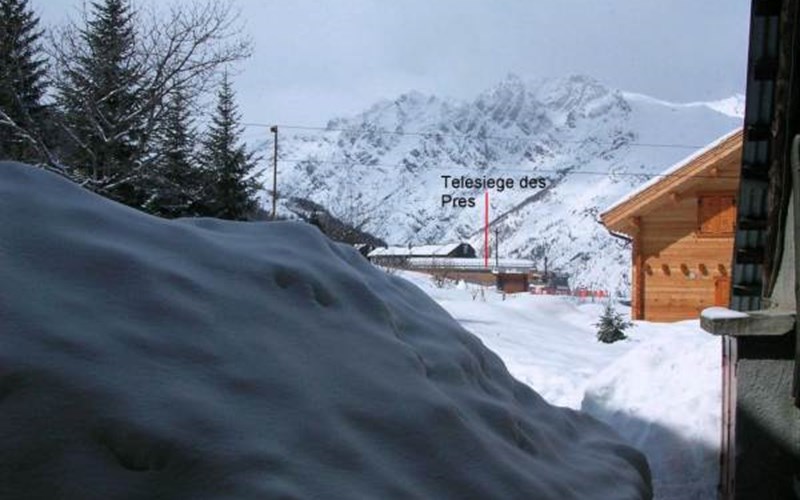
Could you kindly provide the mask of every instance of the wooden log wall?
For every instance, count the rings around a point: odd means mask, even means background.
[[[733,235],[705,235],[698,230],[698,193],[682,196],[662,210],[658,210],[642,217],[639,265],[644,292],[644,319],[652,321],[673,321],[697,318],[702,309],[716,305],[721,296],[720,287],[727,286],[725,279],[730,274],[733,246]]]

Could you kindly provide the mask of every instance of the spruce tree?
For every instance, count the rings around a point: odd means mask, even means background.
[[[0,159],[12,159],[32,162],[45,160],[35,143],[39,140],[45,108],[41,103],[46,87],[46,62],[42,54],[40,39],[43,33],[38,27],[39,20],[28,6],[27,0],[0,0]]]
[[[205,214],[209,210],[204,207],[202,197],[206,179],[197,162],[195,151],[196,134],[192,124],[190,102],[181,87],[175,87],[166,100],[164,107],[161,132],[157,135],[155,149],[156,161],[148,172],[146,185],[147,199],[143,208],[148,212],[164,217],[171,218]]]
[[[623,332],[633,324],[625,320],[614,308],[610,300],[606,305],[598,323],[594,325],[598,327],[597,336],[598,340],[605,343],[612,343],[627,338]]]
[[[258,187],[254,177],[255,159],[253,153],[246,151],[246,144],[240,144],[242,129],[240,125],[240,117],[235,102],[235,97],[226,72],[216,98],[217,104],[208,133],[203,143],[202,162],[206,175],[208,189],[204,197],[208,210],[207,215],[214,217],[233,220],[244,220],[256,209],[257,201],[255,197]]]
[[[143,200],[135,176],[144,152],[142,141],[144,118],[141,109],[143,97],[139,93],[142,76],[137,62],[135,22],[130,5],[124,0],[105,0],[92,3],[88,21],[79,31],[79,46],[59,84],[57,99],[64,115],[65,122],[77,144],[66,161],[91,181],[89,185],[104,194],[129,205],[139,206]]]

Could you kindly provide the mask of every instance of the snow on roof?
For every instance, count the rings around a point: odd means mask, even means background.
[[[409,259],[408,264],[412,267],[422,267],[441,266],[454,269],[482,269],[486,267],[483,258],[450,258],[446,259],[417,257]],[[490,269],[498,268],[503,269],[520,269],[529,270],[535,267],[534,261],[523,259],[498,259],[490,258],[488,263]]]
[[[6,473],[0,484],[1,498],[48,498],[57,490],[76,498],[91,498],[100,490],[108,498],[130,498],[163,491],[170,498],[506,498],[522,492],[529,498],[649,498],[652,492],[646,459],[603,424],[584,413],[549,405],[540,395],[511,377],[500,359],[413,284],[373,267],[350,246],[332,242],[311,225],[289,222],[249,223],[202,219],[162,220],[99,197],[52,173],[19,164],[0,162],[0,238],[4,260],[0,270],[0,363],[3,375],[0,454]]]
[[[627,194],[606,208],[603,213],[608,213],[614,209],[632,199],[649,188],[661,182],[688,165],[701,156],[716,148],[729,139],[742,132],[742,127],[737,128],[722,136],[716,140],[673,165]]]
[[[377,248],[368,254],[370,257],[381,256],[405,256],[409,257],[420,256],[446,256],[456,249],[462,243],[447,243],[439,245],[405,246],[394,246]]]

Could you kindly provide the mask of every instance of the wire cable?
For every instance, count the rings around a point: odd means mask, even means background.
[[[572,170],[568,167],[563,169],[530,169],[508,168],[493,168],[492,172],[512,172],[532,174],[547,173],[555,174],[588,175],[651,178],[697,178],[720,179],[738,179],[739,175],[707,175],[668,173],[651,174],[647,173],[580,170]],[[394,164],[380,163],[364,163],[343,161],[323,160],[308,158],[301,159],[295,158],[279,158],[278,163],[298,164],[305,163],[313,163],[319,165],[338,165],[351,167],[370,168],[378,167],[389,168],[407,168],[409,164],[399,163]],[[425,166],[426,170],[446,171],[451,172],[457,169],[465,169],[464,175],[478,173],[469,171],[469,167],[463,165],[443,166]],[[491,165],[511,165],[507,163],[494,163]],[[489,168],[488,163],[479,166]]]
[[[525,136],[501,136],[485,134],[478,135],[474,134],[464,133],[402,131],[395,131],[374,129],[369,132],[381,134],[404,136],[429,137],[450,137],[484,139],[512,141],[530,141],[532,138]],[[639,147],[664,148],[692,149],[696,150],[706,146],[700,145],[696,145],[673,143],[661,143],[621,142],[601,141],[585,140],[581,141],[575,140],[563,140],[559,142],[578,144],[587,142],[604,145],[623,145]],[[333,128],[313,126],[278,124],[269,124],[253,122],[247,122],[242,124],[244,127],[262,127],[266,128],[274,126],[281,128],[293,130],[302,130],[326,132],[350,132],[354,129]]]

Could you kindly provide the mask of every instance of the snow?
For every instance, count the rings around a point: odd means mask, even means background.
[[[93,195],[54,174],[15,163],[0,163],[0,399],[0,498],[227,498],[446,498],[649,499],[649,469],[642,455],[621,441],[610,428],[584,413],[547,404],[537,393],[512,378],[501,361],[413,284],[374,268],[351,247],[330,242],[313,226],[291,222],[241,223],[205,219],[168,221],[148,216]],[[589,318],[588,314],[572,319],[559,314],[566,338]],[[553,315],[563,306],[551,303]]]
[[[597,223],[602,209],[694,150],[742,124],[742,119],[709,105],[679,106],[656,99],[637,99],[585,76],[530,81],[511,75],[471,99],[458,101],[413,93],[380,102],[355,116],[336,120],[330,130],[287,133],[281,137],[281,150],[279,211],[292,196],[314,200],[338,217],[393,244],[433,244],[449,241],[467,241],[482,255],[484,244],[484,190],[446,189],[441,175],[514,178],[516,188],[490,191],[491,238],[499,237],[501,257],[535,260],[540,269],[547,256],[549,269],[569,273],[571,285],[624,292],[629,288],[630,250]],[[476,206],[461,208],[441,205],[443,194],[473,198]],[[547,189],[520,188],[522,177],[545,177]],[[272,142],[263,142],[265,157],[271,154]]]
[[[714,101],[699,101],[684,103],[680,103],[672,102],[637,93],[629,92],[623,92],[624,97],[631,101],[647,102],[676,109],[682,108],[705,107],[724,114],[731,117],[740,118],[744,117],[745,96],[742,94],[736,94],[732,96]]]
[[[596,341],[596,324],[603,309],[602,303],[576,303],[573,298],[522,294],[504,296],[487,290],[479,294],[480,287],[462,283],[457,286],[438,288],[427,275],[408,272],[402,274],[431,296],[467,329],[476,335],[502,359],[514,377],[532,387],[550,403],[586,411],[609,424],[632,445],[644,452],[651,466],[656,500],[716,498],[721,410],[720,339],[700,330],[698,320],[672,323],[634,322],[635,326],[626,332],[629,339],[608,345]]]
[[[423,256],[434,255],[445,256],[454,251],[462,243],[445,243],[447,244],[435,245],[407,246],[401,246],[379,247],[369,253],[369,257],[386,256]]]
[[[710,307],[701,311],[701,318],[712,320],[719,319],[730,319],[747,318],[748,314],[743,312],[731,310],[723,307]]]
[[[439,267],[463,269],[481,269],[486,268],[484,258],[425,258],[417,257],[408,259],[408,265],[411,267]],[[535,268],[535,262],[525,259],[512,259],[504,258],[496,259],[492,256],[489,260],[489,267],[492,269],[516,269],[522,272]]]
[[[670,325],[633,348],[592,378],[586,389],[581,408],[609,424],[647,456],[652,469],[655,498],[662,500],[711,499],[717,495],[721,405],[720,340],[700,330],[697,320]]]

